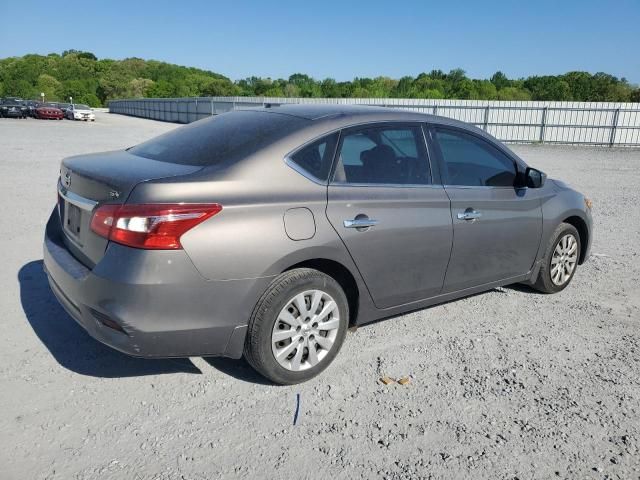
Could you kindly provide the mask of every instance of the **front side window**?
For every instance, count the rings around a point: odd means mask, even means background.
[[[422,129],[418,126],[396,126],[382,127],[373,127],[343,132],[342,140],[334,177],[334,183],[365,184],[414,185],[431,184],[431,174]]]
[[[436,128],[435,133],[436,140],[440,149],[445,169],[445,183],[449,185],[473,186],[513,187],[516,177],[516,169],[513,160],[485,141],[473,135],[455,130]]]
[[[306,146],[289,156],[290,161],[317,179],[323,181],[327,180],[330,171],[338,135],[339,134],[335,133],[314,142]]]

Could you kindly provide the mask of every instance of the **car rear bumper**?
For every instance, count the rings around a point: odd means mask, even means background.
[[[56,208],[48,221],[44,243],[44,265],[52,291],[66,311],[95,339],[126,354],[143,357],[224,356],[238,359],[242,354],[247,322],[257,300],[269,283],[271,278],[218,281],[205,280],[198,272],[183,250],[153,251],[135,249],[111,243],[108,247],[102,260],[91,270],[71,255],[63,242],[59,217]]]

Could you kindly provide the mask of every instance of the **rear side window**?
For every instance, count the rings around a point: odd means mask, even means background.
[[[131,154],[160,161],[187,165],[206,166],[233,162],[249,155],[307,125],[309,120],[293,116],[274,113],[251,111],[237,111],[194,122],[186,126],[179,128],[129,149]]]
[[[339,156],[334,175],[334,183],[364,184],[411,185],[422,185],[431,183],[431,176],[424,138],[422,130],[419,126],[392,126],[386,127],[375,126],[343,133]]]
[[[307,173],[319,180],[326,181],[329,175],[337,141],[338,135],[339,134],[335,133],[314,142],[304,147],[295,153],[289,156],[290,161]]]
[[[342,144],[340,157],[342,165],[352,167],[352,166],[361,167],[363,164],[361,160],[361,153],[366,150],[374,148],[377,144],[363,133],[355,133],[357,134],[348,135],[344,137]]]
[[[513,187],[516,176],[516,169],[513,160],[485,141],[475,136],[458,131],[438,128],[436,132],[436,139],[440,149],[445,169],[446,179],[445,183],[449,185],[472,186],[498,186]]]

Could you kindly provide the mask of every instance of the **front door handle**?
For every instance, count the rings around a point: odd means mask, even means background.
[[[349,220],[344,220],[343,224],[345,228],[356,228],[356,229],[373,227],[379,223],[377,220],[366,218],[357,218]]]
[[[464,211],[465,212],[459,212],[456,217],[460,220],[470,221],[474,221],[482,216],[481,212],[475,210],[470,208],[469,208]]]

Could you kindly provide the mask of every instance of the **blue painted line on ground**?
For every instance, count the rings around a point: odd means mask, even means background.
[[[297,422],[299,414],[300,402],[300,395],[298,392],[296,395],[296,406],[294,415],[293,424],[295,426]]]

